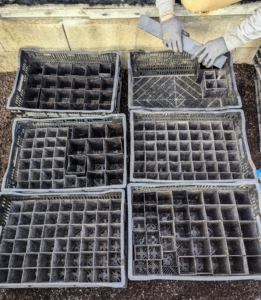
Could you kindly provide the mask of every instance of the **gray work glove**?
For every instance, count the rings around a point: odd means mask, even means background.
[[[197,50],[192,56],[191,58],[192,60],[196,58],[197,58],[199,63],[201,63],[208,68],[212,66],[216,59],[228,52],[228,50],[225,41],[223,37],[221,37],[214,40],[212,40],[208,42]]]
[[[174,51],[176,54],[179,50],[179,52],[183,52],[182,38],[182,34],[189,36],[190,35],[186,32],[184,27],[182,23],[174,16],[165,21],[161,22],[162,33],[163,41],[164,46],[169,48],[169,49]]]

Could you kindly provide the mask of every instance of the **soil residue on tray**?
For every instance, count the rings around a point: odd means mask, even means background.
[[[163,281],[134,282],[129,280],[127,289],[94,288],[42,289],[20,289],[0,290],[0,299],[6,300],[17,299],[82,299],[95,300],[99,299],[130,300],[134,299],[159,300],[186,299],[196,300],[197,299],[205,300],[209,299],[213,300],[246,299],[260,299],[261,295],[261,281],[255,281],[207,282],[169,281],[161,280]],[[254,80],[254,67],[247,65],[234,65],[239,92],[242,98],[244,113],[245,111],[248,142],[253,160],[257,168],[261,167],[261,155],[259,151],[259,138]],[[0,125],[0,184],[7,166],[11,142],[11,135],[12,123],[14,116],[5,108],[8,96],[10,95],[15,76],[14,72],[13,73],[0,74],[0,110],[1,114]],[[128,127],[127,135],[129,140],[129,116],[127,98],[128,93],[127,78],[127,73],[125,70],[122,75],[123,80],[120,112],[126,114]]]

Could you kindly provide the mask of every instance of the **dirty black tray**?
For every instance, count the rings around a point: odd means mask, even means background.
[[[0,288],[19,288],[38,287],[42,288],[51,287],[111,287],[115,288],[126,286],[126,270],[124,250],[125,190],[110,190],[102,193],[66,194],[48,194],[38,195],[4,194],[0,195],[0,224],[2,229],[1,233],[0,254]]]
[[[130,111],[131,151],[130,176],[131,182],[144,182],[189,181],[220,181],[229,182],[248,179],[256,179],[255,167],[252,161],[247,143],[244,114],[242,110],[233,110],[210,112],[161,112],[139,111]]]
[[[167,185],[133,184],[128,185],[128,239],[129,243],[128,250],[128,276],[130,280],[151,280],[155,279],[176,280],[212,281],[261,279],[260,206],[259,186],[255,180],[241,183],[223,184],[184,184]]]
[[[13,140],[8,167],[2,183],[2,191],[9,192],[19,191],[32,193],[36,192],[55,191],[60,192],[90,190],[98,190],[108,188],[125,188],[126,184],[126,119],[124,114],[116,114],[118,115],[98,116],[79,118],[41,119],[43,120],[31,119],[15,119],[13,127]]]
[[[237,89],[233,67],[233,60],[231,54],[227,61],[221,69],[213,67],[208,69],[201,65],[195,60],[191,61],[191,55],[184,53],[174,53],[170,51],[154,52],[132,51],[129,53],[128,66],[128,82],[129,86],[128,97],[129,109],[170,110],[218,110],[239,108],[243,105]]]
[[[21,49],[19,53],[18,69],[12,93],[8,101],[7,108],[13,112],[19,114],[23,114],[29,117],[68,117],[83,116],[91,114],[107,114],[119,111],[119,101],[121,84],[120,73],[120,62],[119,53],[115,51],[107,52],[62,52],[36,51],[29,49]]]

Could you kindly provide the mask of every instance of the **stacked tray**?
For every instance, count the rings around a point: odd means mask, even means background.
[[[232,181],[256,178],[255,168],[251,158],[246,137],[244,113],[240,110],[228,110],[224,112],[158,112],[138,111],[131,111],[131,149],[130,180],[133,182],[150,182],[201,181]]]
[[[25,49],[21,49],[19,53],[18,69],[13,91],[8,101],[7,108],[16,113],[23,114],[29,117],[37,117],[41,118],[52,117],[84,116],[92,114],[107,114],[119,112],[119,105],[121,88],[119,52],[42,52]]]
[[[261,279],[261,264],[259,188],[247,141],[244,114],[242,110],[236,109],[241,107],[242,103],[236,87],[232,56],[228,55],[228,60],[220,70],[212,66],[209,70],[191,59],[188,53],[131,51],[129,55],[128,67],[129,81],[129,99],[131,143],[130,181],[134,183],[128,184],[128,238],[129,242],[128,277],[132,280],[152,280],[156,279],[175,280],[226,280]]]
[[[261,264],[259,186],[254,180],[245,182],[229,184],[214,184],[202,185],[193,183],[180,185],[176,184],[166,185],[132,184],[128,186],[128,225],[129,255],[128,272],[130,280],[149,280],[156,279],[189,280],[231,280],[260,279],[261,271]]]
[[[124,249],[125,191],[117,189],[101,193],[89,193],[68,195],[62,194],[33,194],[25,195],[17,194],[1,195],[0,199],[1,213],[1,225],[3,229],[1,233],[0,262],[0,288],[42,287],[99,287],[104,286],[115,287],[124,287],[126,283],[126,271]]]
[[[13,128],[13,140],[8,167],[2,183],[2,191],[7,192],[33,192],[37,193],[49,191],[61,192],[106,189],[111,188],[125,188],[127,179],[126,170],[126,122],[125,115],[119,113],[118,115],[96,116],[75,119],[69,118],[36,120],[38,119],[16,119]]]
[[[133,51],[129,53],[128,67],[129,81],[129,90],[128,94],[129,104],[129,109],[141,109],[156,110],[160,109],[167,110],[216,110],[240,108],[242,104],[237,88],[234,73],[232,55],[221,69],[213,67],[207,69],[195,60],[192,61],[189,54],[185,53],[174,53],[170,51],[158,52]]]

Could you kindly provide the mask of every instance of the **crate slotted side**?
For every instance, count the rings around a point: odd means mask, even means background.
[[[242,110],[228,110],[224,112],[160,112],[138,111],[139,110],[130,112],[131,136],[131,153],[130,176],[131,182],[153,182],[158,183],[162,182],[189,181],[205,181],[230,182],[256,178],[255,167],[251,159],[249,148],[247,143],[244,114]]]
[[[118,100],[121,87],[120,70],[120,60],[118,51],[104,52],[51,52],[45,51],[41,52],[29,49],[20,49],[18,60],[19,67],[17,73],[12,93],[9,98],[7,106],[12,112],[30,117],[53,117],[84,116],[90,114],[107,114],[119,111]]]
[[[155,279],[174,280],[189,280],[208,281],[261,279],[260,208],[259,186],[254,180],[240,183],[224,184],[209,184],[201,185],[192,184],[176,185],[128,184],[128,238],[129,242],[128,277],[132,280],[151,280]]]
[[[2,191],[37,192],[55,191],[60,192],[91,190],[96,190],[110,188],[125,188],[127,179],[126,168],[126,119],[124,114],[119,114],[115,115],[84,117],[75,119],[71,118],[51,119],[15,119],[13,126],[12,146],[10,154],[8,167],[3,180],[2,187]]]
[[[217,110],[239,108],[243,105],[237,89],[233,67],[233,60],[231,55],[222,69],[212,68],[206,69],[195,60],[192,61],[189,54],[185,53],[175,53],[167,51],[161,52],[154,52],[132,51],[129,55],[128,63],[129,109],[142,109],[157,110],[160,108],[166,110]]]
[[[261,109],[261,48],[259,48],[253,60],[255,68],[256,73],[255,76],[255,88],[256,94],[257,110],[258,118],[259,136],[259,142],[260,152],[261,150]]]
[[[67,195],[57,194],[27,195],[15,194],[1,194],[0,199],[2,234],[0,248],[0,288],[53,287],[110,287],[117,288],[126,286],[126,269],[124,251],[125,190],[109,190],[101,193],[71,194]]]

